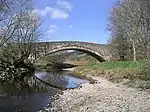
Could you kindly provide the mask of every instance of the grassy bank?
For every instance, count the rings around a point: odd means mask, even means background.
[[[128,85],[134,87],[146,89],[150,89],[150,60],[143,60],[139,61],[135,61],[137,62],[129,61],[113,61],[100,63],[96,63],[87,65],[81,66],[76,67],[75,72],[79,73],[77,74],[86,75],[88,74],[105,77],[107,79],[115,83],[118,83],[123,82]]]

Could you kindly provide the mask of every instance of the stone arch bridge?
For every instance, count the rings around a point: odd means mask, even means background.
[[[92,56],[98,60],[102,62],[102,61],[111,60],[112,56],[112,55],[111,51],[110,46],[102,44],[93,43],[87,42],[71,41],[57,41],[55,42],[40,42],[34,43],[35,45],[34,44],[35,49],[34,52],[33,52],[31,57],[35,59],[39,57],[40,57],[52,54],[53,53],[65,50],[76,50],[81,51],[88,54]]]

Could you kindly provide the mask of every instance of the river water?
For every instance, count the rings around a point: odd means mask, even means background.
[[[52,97],[58,93],[61,93],[62,90],[61,89],[66,89],[75,88],[79,86],[83,83],[87,83],[88,81],[86,80],[75,76],[75,74],[70,71],[64,70],[66,71],[58,70],[57,71],[47,72],[39,72],[41,71],[35,72],[35,77],[38,83],[36,84],[42,85],[42,89],[38,89],[38,91],[31,92],[27,92],[26,94],[18,96],[16,95],[8,96],[7,93],[0,93],[0,112],[36,112],[41,109],[48,104],[51,104],[52,100]],[[60,89],[56,89],[57,87],[58,88]],[[55,86],[56,88],[54,88]]]

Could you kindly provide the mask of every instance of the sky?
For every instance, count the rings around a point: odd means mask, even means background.
[[[117,0],[34,0],[34,11],[40,16],[42,23],[42,30],[45,34],[41,37],[43,41],[77,41],[94,42],[103,44],[107,43],[108,39],[110,36],[109,32],[107,30],[109,13],[111,10],[116,1]]]

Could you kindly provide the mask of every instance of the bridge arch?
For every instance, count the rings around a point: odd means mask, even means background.
[[[46,52],[45,56],[48,55],[61,51],[68,50],[75,50],[80,51],[84,53],[88,54],[93,57],[97,59],[97,60],[101,62],[105,61],[105,60],[104,56],[100,53],[92,50],[89,49],[91,48],[87,48],[78,46],[58,46],[54,48],[49,50],[48,52],[47,50],[47,54]]]

